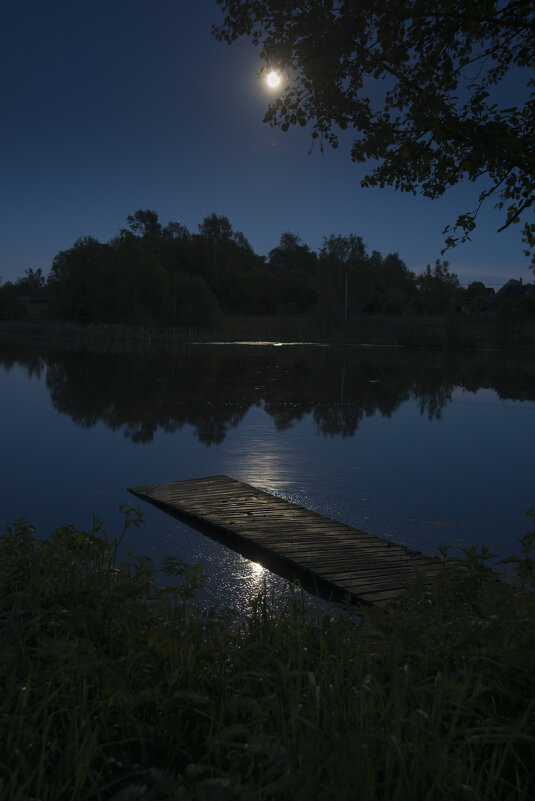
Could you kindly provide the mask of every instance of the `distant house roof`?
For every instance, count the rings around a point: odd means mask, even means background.
[[[524,285],[521,280],[514,279],[510,279],[496,294],[498,298],[502,299],[509,298],[514,299],[523,297],[526,292],[526,290],[529,285]]]

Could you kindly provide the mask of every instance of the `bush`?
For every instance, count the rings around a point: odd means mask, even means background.
[[[203,610],[194,598],[201,581],[201,568],[166,559],[163,572],[175,580],[171,587],[156,586],[154,565],[146,558],[118,561],[118,547],[128,527],[140,523],[140,513],[126,508],[124,529],[119,540],[109,540],[97,519],[88,533],[65,525],[46,540],[38,539],[32,526],[21,519],[0,539],[1,700],[0,735],[0,793],[3,801],[101,799],[338,799],[373,801],[429,799],[534,799],[532,767],[535,762],[533,656],[535,645],[535,599],[498,582],[486,567],[488,552],[468,551],[464,569],[449,570],[446,549],[442,549],[445,570],[430,592],[418,579],[388,611],[365,610],[363,624],[343,612],[315,615],[293,587],[280,599],[261,592],[243,617],[228,611]]]
[[[0,321],[5,320],[11,320],[20,319],[26,316],[26,308],[15,285],[10,282],[8,282],[0,287]]]
[[[202,277],[198,276],[182,278],[177,287],[178,304],[176,314],[176,322],[183,326],[199,326],[211,329],[216,325],[220,313],[218,299]]]

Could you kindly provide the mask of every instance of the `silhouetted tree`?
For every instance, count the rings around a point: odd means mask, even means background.
[[[17,289],[22,293],[30,295],[34,297],[43,295],[46,287],[46,278],[40,267],[34,270],[33,268],[27,268],[23,277],[17,280],[16,285]]]
[[[249,256],[253,256],[254,252],[250,244],[243,233],[239,231],[232,232],[232,239],[239,249]]]
[[[20,296],[19,288],[11,282],[7,281],[0,288],[0,320],[8,320],[19,319],[25,316],[26,312],[25,306]]]
[[[162,237],[166,239],[182,240],[189,239],[191,235],[186,226],[178,221],[170,221],[162,230]]]
[[[415,277],[397,254],[389,254],[385,258],[377,251],[368,254],[362,238],[353,234],[346,236],[333,234],[323,239],[319,255],[318,275],[319,293],[317,313],[324,316],[328,313],[333,320],[339,321],[346,311],[350,314],[361,312],[378,312],[389,307],[399,313],[400,307],[412,295],[416,292]],[[397,305],[393,306],[393,301],[398,301]],[[332,308],[334,302],[337,312]]]
[[[183,326],[199,326],[211,329],[216,325],[220,313],[218,299],[201,276],[184,277],[178,283],[177,288],[178,306],[177,304],[175,322]]]
[[[323,258],[328,257],[334,257],[342,266],[355,266],[364,261],[366,257],[366,247],[361,237],[351,234],[347,236],[332,234],[323,238],[319,255]]]
[[[268,70],[275,67],[287,75],[287,86],[268,109],[264,120],[285,130],[294,125],[312,125],[312,136],[337,147],[340,132],[347,128],[356,132],[351,148],[351,160],[372,163],[372,171],[360,182],[364,186],[392,185],[402,191],[418,191],[433,199],[464,179],[485,182],[475,209],[459,216],[446,240],[447,247],[466,239],[475,226],[479,206],[490,195],[504,211],[502,230],[529,214],[535,200],[535,110],[532,69],[535,62],[535,7],[532,0],[463,0],[462,4],[441,0],[358,0],[284,0],[218,0],[225,14],[224,23],[213,28],[217,38],[230,43],[240,36],[251,36]],[[528,247],[535,247],[535,224],[529,216],[522,232]],[[513,95],[500,84],[513,75],[518,90]]]
[[[51,298],[51,313],[53,317],[62,320],[76,321],[84,324],[92,322],[110,322],[117,319],[118,309],[117,303],[118,279],[113,249],[108,245],[103,245],[92,237],[85,237],[77,240],[70,249],[59,252],[54,259],[47,285]]]
[[[199,226],[199,234],[206,244],[211,256],[212,268],[213,275],[216,277],[219,269],[223,248],[231,241],[232,233],[232,227],[229,220],[226,216],[213,213],[205,217],[203,221]]]
[[[204,218],[197,234],[192,234],[180,222],[172,221],[162,228],[154,211],[140,210],[128,216],[132,231],[124,229],[106,245],[91,237],[80,238],[72,247],[56,255],[46,287],[52,317],[84,323],[108,322],[213,326],[219,312],[262,314],[299,313],[314,308],[316,322],[324,332],[343,321],[345,313],[401,313],[418,288],[428,313],[441,313],[457,303],[459,286],[457,277],[449,273],[447,262],[438,262],[416,280],[396,252],[383,257],[377,250],[369,254],[361,237],[351,234],[324,237],[318,258],[294,233],[284,232],[277,247],[270,251],[268,263],[255,253],[242,232],[234,231],[227,217],[213,213]],[[44,277],[40,270],[30,270],[15,285],[16,292],[44,291]]]
[[[158,215],[155,211],[138,209],[133,215],[127,215],[127,221],[132,232],[137,236],[144,238],[159,238],[162,234],[162,227],[158,219]]]
[[[308,245],[304,244],[299,237],[286,230],[281,236],[279,246],[271,250],[268,255],[268,265],[269,269],[276,273],[301,277],[311,276],[314,269],[316,258],[315,254],[309,249]]]
[[[362,274],[366,267],[367,259],[366,247],[361,237],[353,234],[346,236],[332,234],[323,238],[319,253],[318,276],[318,284],[319,294],[316,313],[328,329],[345,316],[351,305],[350,300],[351,296],[354,306],[358,301],[362,302]],[[358,274],[360,280],[355,280]]]
[[[116,321],[123,323],[137,323],[147,325],[165,325],[171,320],[171,298],[168,275],[160,262],[156,253],[148,246],[143,239],[124,242],[115,252],[116,278],[115,284],[117,311]]]
[[[463,304],[472,314],[479,314],[488,309],[493,305],[495,297],[494,289],[486,287],[482,281],[474,281],[468,286],[463,295]]]
[[[390,306],[391,309],[399,311],[400,305],[405,305],[411,296],[415,295],[416,291],[416,275],[410,270],[409,270],[397,253],[392,253],[381,259],[377,284],[377,292],[379,301],[381,305],[381,310],[385,310]],[[389,305],[396,300],[401,303],[397,305]]]
[[[231,239],[232,235],[232,227],[228,218],[223,215],[219,215],[212,213],[205,217],[199,227],[199,233],[208,241],[218,245]]]
[[[456,274],[449,272],[449,262],[437,259],[433,267],[428,264],[423,274],[419,275],[416,280],[425,310],[429,313],[438,313],[453,310],[461,299],[461,286]]]

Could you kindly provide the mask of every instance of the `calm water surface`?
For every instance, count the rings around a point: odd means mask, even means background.
[[[519,552],[517,540],[529,527],[522,513],[535,504],[535,358],[499,353],[451,353],[363,347],[190,345],[177,352],[93,352],[5,340],[0,341],[1,527],[24,515],[45,535],[67,521],[86,529],[94,512],[113,535],[120,524],[119,505],[122,500],[139,507],[142,503],[127,493],[126,487],[224,473],[374,533],[431,554],[444,542],[459,547],[485,542],[501,555]],[[146,525],[130,534],[126,548],[160,562],[168,554],[203,563],[209,576],[204,597],[208,602],[244,607],[266,579],[269,587],[282,588],[284,581],[150,506],[142,504]]]

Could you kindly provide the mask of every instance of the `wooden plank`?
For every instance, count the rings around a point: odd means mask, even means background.
[[[421,571],[426,582],[431,582],[440,569],[436,562],[416,551],[357,529],[227,476],[212,476],[128,489],[132,494],[155,505],[201,531],[287,578],[300,580],[303,587],[318,595],[336,600],[347,599],[352,604],[371,604],[383,606],[398,596],[408,581]]]

